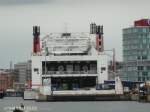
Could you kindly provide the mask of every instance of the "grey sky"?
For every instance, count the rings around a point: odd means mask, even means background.
[[[117,61],[122,59],[122,28],[128,27],[133,25],[133,21],[137,19],[146,18],[150,18],[150,12],[149,14],[150,8],[149,6],[150,2],[147,0],[138,0],[140,1],[135,0],[129,1],[131,0],[0,0],[0,68],[4,68],[9,67],[9,63],[11,60],[15,63],[20,61],[24,61],[30,58],[30,53],[32,50],[32,25],[41,25],[41,35],[45,35],[51,32],[64,32],[64,23],[68,23],[68,31],[73,32],[89,32],[89,22],[94,22],[104,25],[104,33],[105,49],[109,49],[116,48]]]
[[[0,0],[0,5],[19,5],[32,4],[45,3],[53,0]]]

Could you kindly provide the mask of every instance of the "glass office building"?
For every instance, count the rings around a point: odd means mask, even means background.
[[[132,27],[127,28],[123,29],[123,59],[124,63],[123,72],[123,77],[122,75],[123,80],[138,81],[145,81],[150,80],[150,26],[149,22],[150,23],[148,19],[143,19],[141,20],[135,21],[134,26]]]

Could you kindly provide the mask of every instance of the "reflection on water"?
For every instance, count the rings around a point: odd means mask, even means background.
[[[0,99],[0,112],[4,112],[3,108],[4,109],[6,107],[20,106],[21,102],[22,103],[26,106],[30,106],[37,107],[38,111],[36,112],[149,112],[150,107],[150,103],[141,103],[137,102],[121,101],[100,101],[92,102],[94,101],[88,102],[41,102],[29,101],[25,100],[25,101],[21,98],[17,98],[5,97],[4,99]]]

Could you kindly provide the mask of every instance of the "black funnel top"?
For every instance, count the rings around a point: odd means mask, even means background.
[[[40,35],[40,26],[33,26],[33,33],[34,37],[36,37]]]

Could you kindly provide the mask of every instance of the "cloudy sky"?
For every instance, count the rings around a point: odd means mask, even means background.
[[[95,22],[98,24],[104,25],[104,33],[105,49],[110,49],[115,48],[116,50],[117,60],[122,60],[122,28],[129,27],[133,25],[133,21],[138,19],[145,18],[150,18],[150,9],[149,4],[150,4],[149,0],[0,0],[0,68],[9,68],[9,63],[11,60],[14,64],[21,61],[25,61],[30,58],[30,54],[32,50],[32,25],[41,25],[41,37],[51,32],[64,32],[64,24],[67,23],[68,27],[68,31],[73,32],[89,32],[89,26],[90,22]]]

